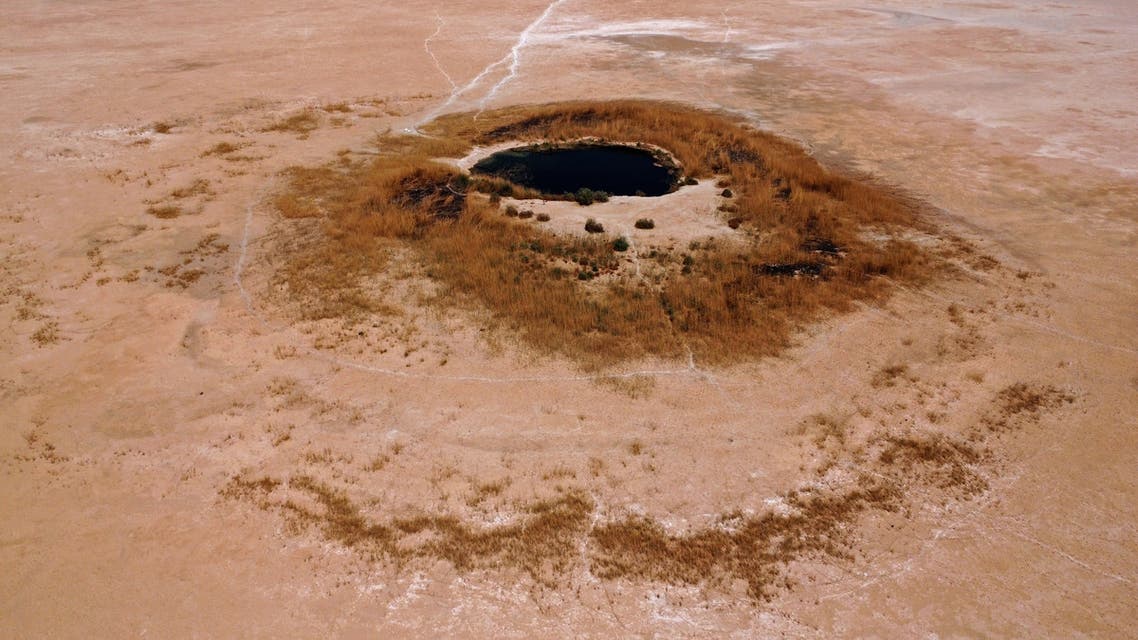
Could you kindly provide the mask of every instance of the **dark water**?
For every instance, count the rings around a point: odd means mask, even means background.
[[[473,172],[501,177],[514,183],[550,194],[574,193],[583,188],[606,192],[613,195],[631,195],[660,196],[676,189],[679,173],[676,168],[662,165],[650,151],[620,145],[580,145],[567,147],[521,147],[496,153],[480,161],[472,167]]]

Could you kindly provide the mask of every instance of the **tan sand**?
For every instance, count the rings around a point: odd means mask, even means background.
[[[1138,268],[1138,53],[1138,9],[1130,2],[1099,0],[1063,5],[1024,0],[990,3],[887,2],[865,10],[831,0],[756,2],[534,2],[136,3],[108,2],[8,2],[0,37],[0,358],[0,635],[7,637],[907,637],[1131,637],[1138,608]],[[390,294],[405,311],[362,331],[290,323],[269,289],[282,224],[265,202],[283,167],[369,153],[376,133],[411,128],[442,112],[547,100],[633,96],[680,101],[744,114],[759,126],[800,141],[826,162],[871,172],[933,204],[937,222],[986,253],[961,275],[808,328],[786,356],[720,371],[681,361],[629,366],[627,379],[596,381],[563,362],[533,357],[509,340],[485,339],[469,315],[425,313],[413,304],[417,279]],[[998,390],[1019,382],[1060,388],[1076,399],[986,443],[998,462],[979,469],[991,488],[967,501],[915,489],[909,514],[875,514],[859,521],[853,560],[805,559],[786,568],[793,587],[758,605],[736,589],[601,580],[585,564],[552,589],[503,570],[460,572],[444,562],[417,562],[402,570],[370,562],[313,530],[295,532],[279,512],[218,494],[236,473],[284,478],[303,473],[349,488],[374,517],[411,508],[493,525],[517,516],[515,505],[561,481],[585,489],[596,503],[595,523],[640,512],[681,533],[729,511],[779,509],[778,494],[809,482],[821,453],[795,430],[815,413],[844,416],[857,432],[901,428],[962,434],[989,413]],[[337,104],[308,135],[263,130],[303,108]],[[873,386],[875,373],[898,363],[909,367],[903,384]],[[478,485],[506,478],[502,493],[476,501]],[[182,214],[162,220],[146,210],[175,204]],[[222,142],[241,147],[230,154],[205,153]],[[366,468],[384,453],[391,459],[379,472]]]

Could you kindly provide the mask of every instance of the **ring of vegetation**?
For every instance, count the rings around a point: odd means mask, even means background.
[[[572,357],[587,366],[603,366],[626,358],[687,355],[724,363],[777,352],[800,324],[886,294],[898,282],[916,282],[946,263],[942,255],[903,239],[924,228],[916,204],[878,185],[826,170],[796,145],[726,117],[676,105],[644,102],[558,104],[443,117],[417,135],[383,136],[376,159],[293,169],[276,205],[299,240],[279,261],[278,281],[307,319],[357,320],[382,311],[383,302],[365,284],[382,274],[394,254],[415,256],[439,287],[436,304],[477,305],[535,348]],[[712,522],[678,532],[647,516],[606,511],[586,486],[553,486],[553,494],[520,503],[512,520],[493,525],[427,509],[402,513],[373,508],[377,501],[340,477],[330,482],[303,473],[284,478],[239,474],[220,493],[281,514],[294,532],[310,529],[367,559],[404,566],[445,561],[459,571],[501,569],[526,573],[538,584],[563,588],[581,571],[590,579],[696,585],[734,590],[741,582],[752,602],[762,602],[793,586],[790,566],[806,560],[851,561],[860,553],[855,525],[868,515],[903,517],[929,497],[966,501],[988,490],[987,474],[999,458],[984,444],[1039,420],[1040,414],[1076,400],[1058,388],[1017,384],[1001,390],[976,414],[977,424],[959,436],[883,427],[862,434],[840,417],[816,415],[799,424],[799,437],[817,453],[803,486],[780,494],[782,508],[753,513],[724,511]],[[475,146],[575,141],[585,139],[647,143],[669,151],[689,177],[715,181],[724,191],[721,222],[735,232],[731,239],[644,252],[635,271],[623,267],[612,239],[556,235],[530,219],[504,215],[492,196],[526,198],[535,194],[509,181],[470,176],[440,159],[467,156]],[[881,371],[884,386],[905,371],[891,367]]]
[[[384,304],[367,296],[358,283],[380,271],[389,252],[409,246],[425,264],[427,274],[442,287],[436,303],[482,308],[527,345],[542,352],[564,355],[587,367],[601,367],[632,359],[694,357],[721,365],[771,355],[788,346],[795,329],[826,314],[848,310],[857,301],[881,298],[894,283],[922,280],[933,266],[930,254],[904,236],[921,224],[916,203],[873,182],[826,169],[797,145],[728,116],[668,103],[620,101],[563,103],[440,117],[416,135],[384,135],[374,160],[290,171],[289,186],[275,201],[285,218],[321,217],[319,236],[289,255],[277,277],[308,318],[358,318]],[[497,199],[543,196],[502,178],[467,174],[442,158],[461,158],[477,146],[571,142],[584,139],[648,145],[668,151],[690,179],[713,180],[730,195],[716,215],[734,231],[728,240],[702,241],[678,248],[641,248],[636,270],[612,237],[557,235],[531,221],[501,215]]]

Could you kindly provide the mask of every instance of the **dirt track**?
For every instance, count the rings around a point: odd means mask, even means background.
[[[909,2],[856,10],[835,2],[624,3],[565,0],[552,4],[358,3],[282,8],[269,3],[16,3],[0,26],[0,257],[0,496],[0,625],[5,636],[554,636],[603,635],[853,637],[1129,637],[1137,611],[1138,311],[1138,111],[1137,11],[1130,3],[1099,1],[1066,8],[1021,0],[1003,5]],[[808,329],[787,356],[721,371],[681,361],[632,365],[624,379],[600,381],[480,333],[477,319],[407,308],[358,334],[332,324],[292,324],[269,286],[283,230],[267,202],[284,167],[369,154],[376,132],[413,128],[441,112],[550,100],[631,96],[676,100],[743,114],[760,126],[800,141],[826,162],[871,172],[925,199],[939,211],[935,222],[978,247],[961,275]],[[990,488],[966,501],[915,486],[907,516],[874,513],[858,522],[854,560],[805,558],[786,569],[793,587],[757,606],[736,589],[600,580],[584,564],[555,589],[503,571],[457,572],[444,561],[399,571],[367,562],[315,531],[293,532],[279,513],[219,494],[236,473],[284,478],[304,472],[351,489],[372,516],[413,508],[498,525],[554,481],[578,485],[596,502],[590,526],[630,513],[646,514],[675,532],[711,525],[719,513],[780,508],[775,496],[810,481],[825,453],[798,432],[810,415],[841,415],[854,435],[887,428],[963,434],[995,411],[999,391],[1017,383],[1060,388],[1075,401],[1020,419],[1015,430],[987,441],[995,462],[978,469]],[[322,108],[309,134],[265,130],[305,108]],[[413,300],[419,280],[411,277],[392,299]],[[906,376],[883,385],[880,373],[902,363]],[[180,216],[162,219],[146,210],[180,206]],[[499,493],[478,488],[508,478]]]

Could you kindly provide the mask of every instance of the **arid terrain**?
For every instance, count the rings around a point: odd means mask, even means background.
[[[1138,638],[1138,28],[1138,5],[1125,0],[979,2],[787,0],[698,3],[665,1],[224,3],[13,0],[0,21],[0,524],[0,637],[461,637]],[[927,278],[881,272],[860,294],[798,323],[779,349],[681,346],[585,360],[524,325],[462,289],[463,273],[443,269],[461,246],[345,240],[316,201],[289,199],[299,168],[346,171],[430,140],[441,117],[559,101],[637,99],[700,109],[793,141],[834,173],[871,177],[920,209],[920,221],[890,230],[931,257]],[[633,245],[614,258],[614,277],[654,277],[648,251],[695,257],[658,272],[678,279],[739,236],[717,211],[725,201],[714,176],[658,199],[620,198],[586,208],[571,202],[516,202],[550,219],[519,221],[571,238],[591,216]],[[810,299],[810,279],[800,274],[780,292]],[[447,160],[468,168],[491,144]],[[331,258],[325,237],[360,252]],[[867,248],[894,239],[859,229]]]

